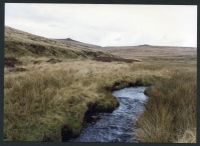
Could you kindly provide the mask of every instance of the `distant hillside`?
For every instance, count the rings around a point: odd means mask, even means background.
[[[175,46],[159,46],[153,45],[143,44],[145,45],[131,46],[108,46],[100,48],[102,49],[109,49],[107,50],[116,49],[139,49],[146,48],[144,49],[148,48],[152,48],[157,49],[155,48],[166,49],[164,48],[171,49],[185,49],[183,48],[188,49],[197,49],[194,47],[189,47]]]
[[[103,50],[105,52],[111,53],[111,54],[131,59],[135,59],[136,58],[144,61],[145,60],[149,61],[150,59],[155,58],[159,58],[159,60],[168,58],[169,60],[169,56],[174,57],[175,57],[178,59],[185,58],[189,58],[193,59],[196,58],[197,50],[197,48],[191,47],[165,46],[160,46],[144,45],[141,45],[137,46],[116,46],[104,47],[100,49]]]
[[[35,35],[22,31],[9,27],[5,27],[5,56],[7,57],[12,56],[16,57],[27,56],[41,57],[43,56],[47,57],[51,57],[78,58],[88,58],[99,61],[103,61],[107,62],[116,61],[131,62],[136,60],[131,59],[127,59],[121,58],[99,49],[101,47],[94,45],[88,44],[80,42],[70,39],[58,40],[54,39],[50,39],[43,37]]]
[[[55,40],[60,41],[68,45],[71,45],[75,47],[84,48],[82,49],[86,48],[90,48],[95,49],[96,48],[97,49],[101,47],[102,46],[99,46],[91,44],[85,43],[71,39],[72,38],[68,38],[66,39],[57,39]]]
[[[68,40],[65,42],[47,38],[35,35],[22,31],[9,27],[5,27],[5,55],[8,56],[22,56],[26,55],[37,56],[49,56],[62,57],[75,58],[80,57],[84,57],[84,58],[97,56],[100,55],[111,56],[113,55],[106,54],[100,51],[95,50],[90,47],[84,46],[83,48],[83,45],[77,45],[81,43],[80,42],[72,41],[73,40]]]

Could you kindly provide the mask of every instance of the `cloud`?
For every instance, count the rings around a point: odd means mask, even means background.
[[[7,25],[22,30],[35,34],[50,38],[66,38],[70,37],[79,41],[105,46],[116,45],[137,45],[144,44],[159,45],[182,46],[191,46],[196,47],[197,41],[197,6],[161,5],[125,5],[81,4],[45,4],[5,3],[5,25]]]

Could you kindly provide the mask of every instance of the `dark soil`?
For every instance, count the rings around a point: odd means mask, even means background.
[[[4,62],[5,65],[9,67],[15,67],[16,65],[20,65],[23,63],[17,59],[13,57],[5,57]]]
[[[111,113],[115,108],[119,106],[119,103],[116,104],[116,106],[110,107],[105,108],[105,107],[103,108],[96,103],[96,102],[94,103],[90,102],[92,103],[88,103],[87,108],[88,106],[88,109],[85,114],[84,117],[83,124],[82,126],[86,124],[87,123],[95,123],[98,119],[99,121],[99,117],[96,115],[99,113]],[[72,128],[65,124],[66,125],[63,125],[61,129],[61,133],[62,141],[65,142],[66,142],[71,139],[74,138],[78,137],[80,133],[74,133],[72,129]]]
[[[62,62],[62,60],[53,58],[50,59],[45,62],[54,63],[52,64]]]
[[[139,60],[127,59],[118,57],[106,56],[98,56],[93,59],[95,60],[105,62],[111,62],[115,61],[120,62],[130,63],[137,62],[141,62]]]
[[[39,64],[43,61],[38,60],[36,60],[32,62],[34,63],[32,64]]]
[[[12,68],[8,71],[13,72],[22,72],[27,71],[27,69],[20,67],[16,67],[18,68]]]

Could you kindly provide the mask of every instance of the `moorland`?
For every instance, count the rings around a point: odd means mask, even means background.
[[[81,129],[85,121],[87,112],[92,110],[94,112],[111,112],[119,106],[117,99],[112,96],[112,91],[118,89],[130,86],[149,86],[145,92],[149,97],[148,101],[145,105],[145,110],[137,121],[137,138],[142,142],[185,142],[187,143],[196,142],[196,100],[197,84],[196,86],[197,74],[197,49],[190,47],[154,46],[149,45],[131,46],[121,46],[103,47],[84,43],[70,39],[51,39],[35,35],[5,26],[4,84],[4,141],[62,141],[62,135],[63,131],[70,138],[75,137],[80,134]]]

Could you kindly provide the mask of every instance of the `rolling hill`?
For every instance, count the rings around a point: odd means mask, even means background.
[[[108,53],[104,53],[100,51],[95,50],[85,45],[77,45],[81,43],[79,43],[75,41],[71,41],[67,40],[65,42],[58,40],[50,39],[43,37],[35,35],[19,30],[9,27],[5,27],[5,55],[8,56],[22,56],[26,55],[35,56],[52,56],[56,57],[75,58],[81,57],[83,58],[87,58],[94,57],[99,55],[108,56],[113,56]]]
[[[91,44],[85,43],[71,39],[72,38],[68,38],[66,39],[56,39],[56,40],[66,44],[69,45],[76,47],[83,48],[83,49],[86,48],[98,49],[102,47],[100,46],[99,46]]]
[[[131,62],[136,61],[138,60],[131,59],[127,59],[113,55],[109,53],[99,49],[101,47],[99,46],[93,45],[80,42],[70,39],[51,39],[35,35],[19,30],[9,27],[5,26],[5,57],[11,57],[9,56],[20,57],[24,56],[43,57],[53,57],[69,59],[76,58],[83,58],[107,62],[116,61]]]
[[[69,140],[80,135],[89,118],[95,121],[95,117],[90,113],[107,112],[111,112],[121,105],[113,95],[111,91],[136,85],[149,86],[145,92],[150,98],[145,105],[145,112],[136,120],[137,124],[130,127],[130,130],[136,128],[132,136],[142,142],[165,142],[188,142],[186,143],[196,142],[196,84],[197,70],[196,66],[197,62],[196,48],[167,47],[153,46],[148,45],[124,47],[101,47],[80,42],[70,39],[56,40],[38,36],[9,27],[5,27],[5,55],[4,80],[4,116],[3,120],[4,130],[4,141],[42,141],[49,142],[53,141],[58,142]],[[134,62],[136,58],[141,59],[143,62]]]

